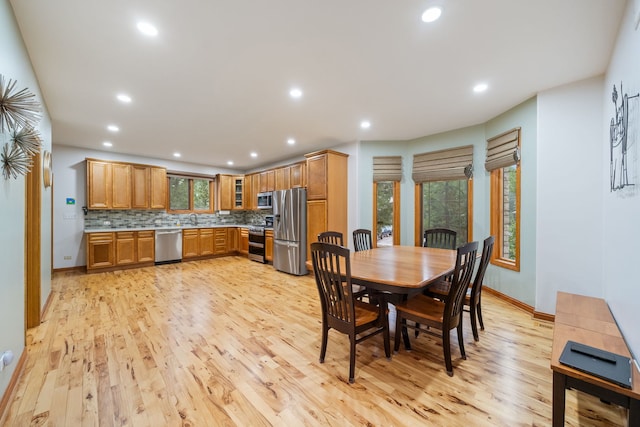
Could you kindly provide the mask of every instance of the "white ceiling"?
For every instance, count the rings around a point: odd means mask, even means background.
[[[52,120],[53,143],[103,150],[102,141],[110,140],[116,152],[173,160],[174,150],[182,153],[181,161],[226,168],[229,159],[237,170],[246,170],[355,140],[405,140],[481,123],[546,89],[604,73],[626,2],[622,0],[271,0],[108,0],[10,0],[18,22]],[[434,1],[445,5],[441,19],[429,25],[420,21],[421,13]],[[160,32],[154,39],[143,36],[135,28],[139,19],[154,23]],[[490,87],[483,95],[473,94],[472,86],[485,81]],[[114,98],[120,92],[128,93],[134,101],[124,106]],[[305,92],[300,100],[290,99],[288,92],[295,85]],[[361,130],[358,123],[365,118],[371,121],[371,129]],[[122,129],[111,135],[105,127],[113,122]],[[294,137],[297,145],[289,146],[285,140]],[[255,160],[248,155],[253,150],[260,155]]]

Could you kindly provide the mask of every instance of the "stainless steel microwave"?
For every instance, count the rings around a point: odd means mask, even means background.
[[[272,209],[272,192],[265,192],[263,193],[258,193],[257,196],[257,205],[258,209]]]

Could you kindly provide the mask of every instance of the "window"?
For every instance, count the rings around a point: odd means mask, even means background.
[[[376,247],[398,245],[400,244],[399,220],[400,202],[399,198],[400,190],[400,181],[383,181],[381,182],[374,182],[374,223],[376,226]]]
[[[472,234],[471,227],[471,210],[472,180],[462,180],[424,182],[420,186],[421,211],[420,216],[420,235],[416,244],[422,244],[422,231],[431,228],[448,228],[457,232],[457,246],[467,243]]]
[[[496,242],[492,257],[491,263],[519,272],[519,239],[520,195],[520,168],[517,164],[497,169],[491,171],[491,234],[495,236]]]
[[[490,212],[490,232],[495,238],[495,244],[491,260],[492,264],[516,271],[520,271],[520,134],[520,128],[514,128],[487,141],[487,158],[484,167],[491,173],[490,182],[491,191]]]
[[[213,180],[209,178],[201,178],[182,176],[169,176],[169,211],[176,212],[213,213]]]
[[[412,176],[415,183],[415,245],[420,247],[423,243],[424,230],[432,228],[448,228],[457,232],[456,241],[457,245],[462,245],[472,239],[472,207],[473,183],[472,179],[473,171],[473,146],[469,145],[424,153],[414,155],[414,160]]]
[[[400,245],[400,182],[402,179],[402,156],[374,156],[373,161],[373,220],[375,237],[373,235],[374,247]]]

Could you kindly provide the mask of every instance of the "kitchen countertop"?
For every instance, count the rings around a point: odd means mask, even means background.
[[[154,230],[152,231],[171,230],[189,229],[208,228],[247,228],[259,225],[241,224],[201,224],[197,225],[185,224],[172,226],[160,226],[138,227],[110,227],[98,228],[84,229],[84,233],[116,232],[127,231],[147,231]]]

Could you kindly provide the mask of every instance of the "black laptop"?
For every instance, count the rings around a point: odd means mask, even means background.
[[[625,388],[632,388],[631,367],[631,359],[627,357],[572,341],[568,341],[559,359],[560,363],[602,379],[608,381]]]

